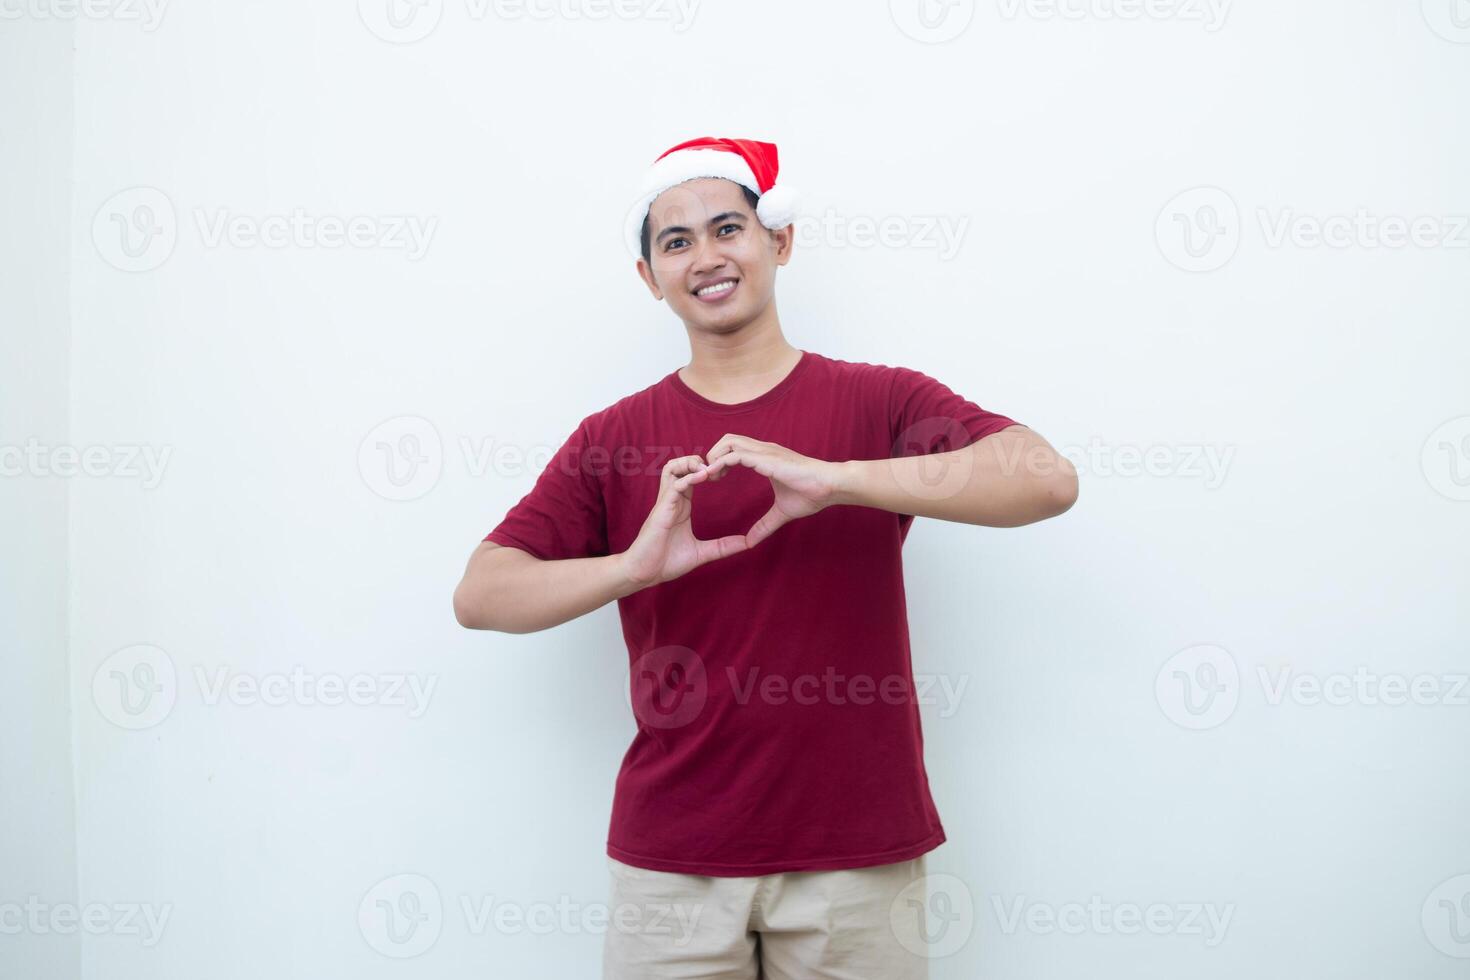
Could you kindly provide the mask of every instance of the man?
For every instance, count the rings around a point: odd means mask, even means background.
[[[900,549],[915,515],[998,528],[1032,523],[1065,512],[1077,498],[1076,472],[1042,437],[1010,418],[985,410],[918,370],[829,358],[793,347],[783,335],[774,297],[775,273],[792,256],[794,195],[776,182],[779,159],[772,143],[702,137],[667,150],[651,166],[627,228],[642,281],[683,321],[691,346],[691,363],[583,420],[528,492],[475,550],[454,598],[456,617],[466,627],[520,633],[542,630],[618,600],[638,729],[618,775],[607,847],[614,906],[675,909],[657,929],[609,924],[604,947],[604,977],[925,978],[924,855],[946,839],[929,791],[910,659]]]

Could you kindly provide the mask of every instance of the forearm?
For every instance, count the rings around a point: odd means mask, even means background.
[[[1056,453],[1045,440],[1027,428],[1013,427],[951,452],[873,460],[852,460],[841,463],[835,503],[867,506],[898,513],[994,527],[1015,527],[1061,514],[1076,501],[1077,475],[1070,462]]]
[[[505,547],[474,557],[454,595],[455,618],[465,627],[520,634],[540,631],[579,617],[637,589],[626,578],[618,555],[543,561],[515,548]]]

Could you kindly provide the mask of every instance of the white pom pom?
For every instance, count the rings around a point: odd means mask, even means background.
[[[798,214],[798,194],[793,188],[787,185],[776,184],[760,197],[757,207],[757,215],[763,226],[770,229],[781,229],[792,223]]]

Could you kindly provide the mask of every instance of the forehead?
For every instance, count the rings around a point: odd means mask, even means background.
[[[719,178],[697,178],[676,185],[663,191],[651,204],[649,210],[650,226],[655,232],[662,227],[677,225],[692,227],[702,225],[715,215],[727,211],[749,211],[742,186],[730,180]]]

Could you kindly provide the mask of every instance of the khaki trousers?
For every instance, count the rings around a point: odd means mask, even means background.
[[[779,873],[744,877],[703,876],[642,869],[606,856],[613,884],[603,955],[602,980],[927,980],[925,865],[924,855],[903,862],[846,870]]]

